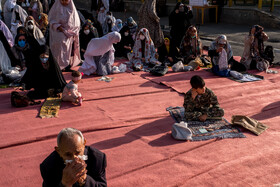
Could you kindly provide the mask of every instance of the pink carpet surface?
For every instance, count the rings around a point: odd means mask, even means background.
[[[56,144],[56,135],[63,127],[73,127],[81,130],[87,140],[88,145],[95,147],[107,154],[107,178],[108,186],[240,186],[270,186],[280,183],[280,126],[280,105],[279,74],[267,74],[254,71],[249,72],[264,76],[264,80],[255,82],[239,83],[226,78],[216,76],[204,70],[174,73],[170,71],[163,77],[157,77],[145,72],[137,72],[108,75],[115,78],[110,82],[96,81],[101,77],[93,76],[84,76],[79,88],[85,99],[82,107],[73,106],[69,103],[62,103],[58,118],[42,119],[37,117],[41,105],[31,106],[24,108],[13,108],[10,103],[10,93],[13,89],[0,89],[0,116],[1,120],[0,145],[0,186],[7,186],[16,187],[23,186],[34,187],[41,186],[42,180],[40,175],[39,164],[53,151]],[[171,136],[171,129],[174,122],[165,109],[170,106],[183,106],[183,94],[190,89],[189,79],[194,75],[200,75],[205,79],[206,85],[216,93],[221,106],[225,111],[225,118],[230,121],[232,115],[246,115],[260,121],[270,128],[258,137],[245,129],[241,129],[246,138],[230,139],[214,139],[206,141],[194,142],[176,141]],[[65,77],[69,82],[70,74],[64,73]]]

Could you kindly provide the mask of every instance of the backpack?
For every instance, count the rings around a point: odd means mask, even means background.
[[[36,102],[33,100],[27,97],[27,96],[20,93],[16,91],[12,91],[14,92],[11,92],[11,105],[15,107],[25,107],[29,105],[39,104],[41,103],[40,101]]]

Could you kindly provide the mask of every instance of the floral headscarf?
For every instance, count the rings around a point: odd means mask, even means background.
[[[142,52],[142,47],[140,38],[140,34],[143,34],[145,37],[145,56],[146,62],[150,62],[154,55],[152,50],[151,52],[151,49],[154,48],[154,44],[150,37],[149,32],[146,28],[142,28],[138,33],[136,37],[136,39],[135,44],[133,50],[134,54],[134,58],[141,58],[143,57]]]

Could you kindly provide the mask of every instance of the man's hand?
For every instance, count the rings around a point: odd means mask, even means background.
[[[202,114],[199,118],[200,121],[202,122],[206,121],[207,117],[207,115],[205,113],[203,116]]]
[[[194,101],[195,99],[198,94],[196,90],[192,89],[191,93],[192,91],[192,97]]]
[[[87,166],[85,162],[82,160],[78,158],[74,158],[76,159],[71,162],[72,163],[67,164],[65,168],[63,170],[62,180],[61,182],[64,186],[69,187],[71,186],[78,181],[83,181],[83,178],[86,178],[86,172],[87,174],[86,166]]]

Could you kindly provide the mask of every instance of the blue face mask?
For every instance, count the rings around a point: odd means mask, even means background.
[[[121,28],[122,26],[121,22],[119,25],[118,23],[118,27]]]
[[[196,38],[196,35],[192,36],[190,37],[192,38]]]
[[[22,40],[20,41],[18,41],[18,46],[20,47],[24,47],[26,44],[26,42]]]
[[[37,17],[40,19],[38,20],[41,20],[41,16]]]
[[[42,58],[40,58],[41,62],[45,64],[46,63],[48,62],[48,58],[46,57]]]

